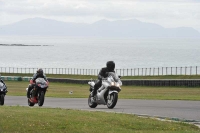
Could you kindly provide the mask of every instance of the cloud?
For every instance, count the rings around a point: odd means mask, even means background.
[[[152,22],[161,24],[167,27],[188,26],[193,26],[200,27],[196,22],[200,23],[200,1],[196,0],[100,0],[102,1],[96,0],[45,0],[39,1],[41,0],[0,0],[0,16],[3,23],[10,21],[18,20],[22,18],[33,17],[42,17],[55,19],[65,21],[69,21],[86,22],[90,23],[102,19],[114,20],[121,19],[130,19],[134,18],[142,20],[148,22]],[[13,15],[14,20],[11,20]]]

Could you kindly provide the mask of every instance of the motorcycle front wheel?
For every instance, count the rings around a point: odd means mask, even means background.
[[[114,108],[118,100],[118,93],[110,93],[112,94],[108,95],[107,103],[107,107],[110,109]]]
[[[34,106],[36,104],[31,102],[30,103],[30,99],[28,99],[28,105],[30,106]]]
[[[41,91],[38,99],[38,105],[41,106],[43,105],[44,101],[44,91]]]
[[[93,96],[92,98],[90,93],[88,100],[88,104],[90,108],[95,108],[97,105],[98,104],[94,101]]]
[[[1,94],[0,97],[0,105],[4,105],[4,99],[5,95],[3,94]]]

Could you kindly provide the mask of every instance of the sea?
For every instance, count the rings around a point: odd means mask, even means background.
[[[159,67],[175,67],[196,66],[200,66],[200,39],[188,38],[126,38],[84,37],[55,36],[0,36],[0,67],[4,67],[35,68],[61,68],[94,69],[98,69],[106,66],[106,62],[111,60],[115,62],[117,69],[148,68]]]

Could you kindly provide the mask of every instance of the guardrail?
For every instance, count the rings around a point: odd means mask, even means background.
[[[33,78],[31,77],[27,77],[13,76],[1,76],[1,79],[7,81],[31,81],[29,80]]]
[[[119,74],[117,75],[126,76],[150,76],[169,75],[199,75],[200,73],[200,67],[198,66],[191,66],[187,67],[187,66],[185,67],[168,67],[142,68],[123,69],[115,69],[115,71]],[[44,72],[47,74],[62,74],[81,75],[96,75],[99,73],[100,69],[88,69],[70,68],[43,68]],[[32,74],[36,72],[38,68],[24,68],[6,67],[0,67],[0,73],[19,73]]]
[[[131,80],[122,80],[122,84],[125,85],[143,86],[178,86],[195,87],[199,87],[200,85],[200,79],[135,79]],[[90,79],[76,79],[58,78],[49,78],[47,79],[51,82],[69,83],[78,84],[87,84],[89,80]],[[23,77],[5,76],[0,77],[5,81],[7,80],[10,81],[27,81],[28,84],[28,81],[33,77]]]

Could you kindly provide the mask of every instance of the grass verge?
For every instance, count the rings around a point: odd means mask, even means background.
[[[106,133],[132,133],[130,132],[139,133],[196,133],[200,132],[199,128],[193,125],[177,122],[165,122],[152,119],[148,118],[141,118],[133,115],[127,114],[110,113],[98,112],[94,112],[75,110],[71,110],[55,108],[54,109],[50,108],[34,108],[15,106],[1,106],[0,109],[1,118],[0,121],[0,133],[25,133],[29,132],[30,133],[34,132],[47,133],[65,133],[63,132],[70,133]]]
[[[134,86],[122,86],[122,90],[119,94],[119,98],[124,99],[148,99],[167,100],[200,100],[200,88],[194,87],[154,87]],[[55,83],[51,82],[45,97],[49,97],[78,98],[87,98],[89,94],[89,85],[85,84],[75,84],[59,83]],[[8,87],[8,91],[7,95],[19,96],[23,96],[26,95],[26,89],[29,83],[30,82],[20,81],[6,81],[7,87]],[[73,94],[68,93],[73,91]]]

